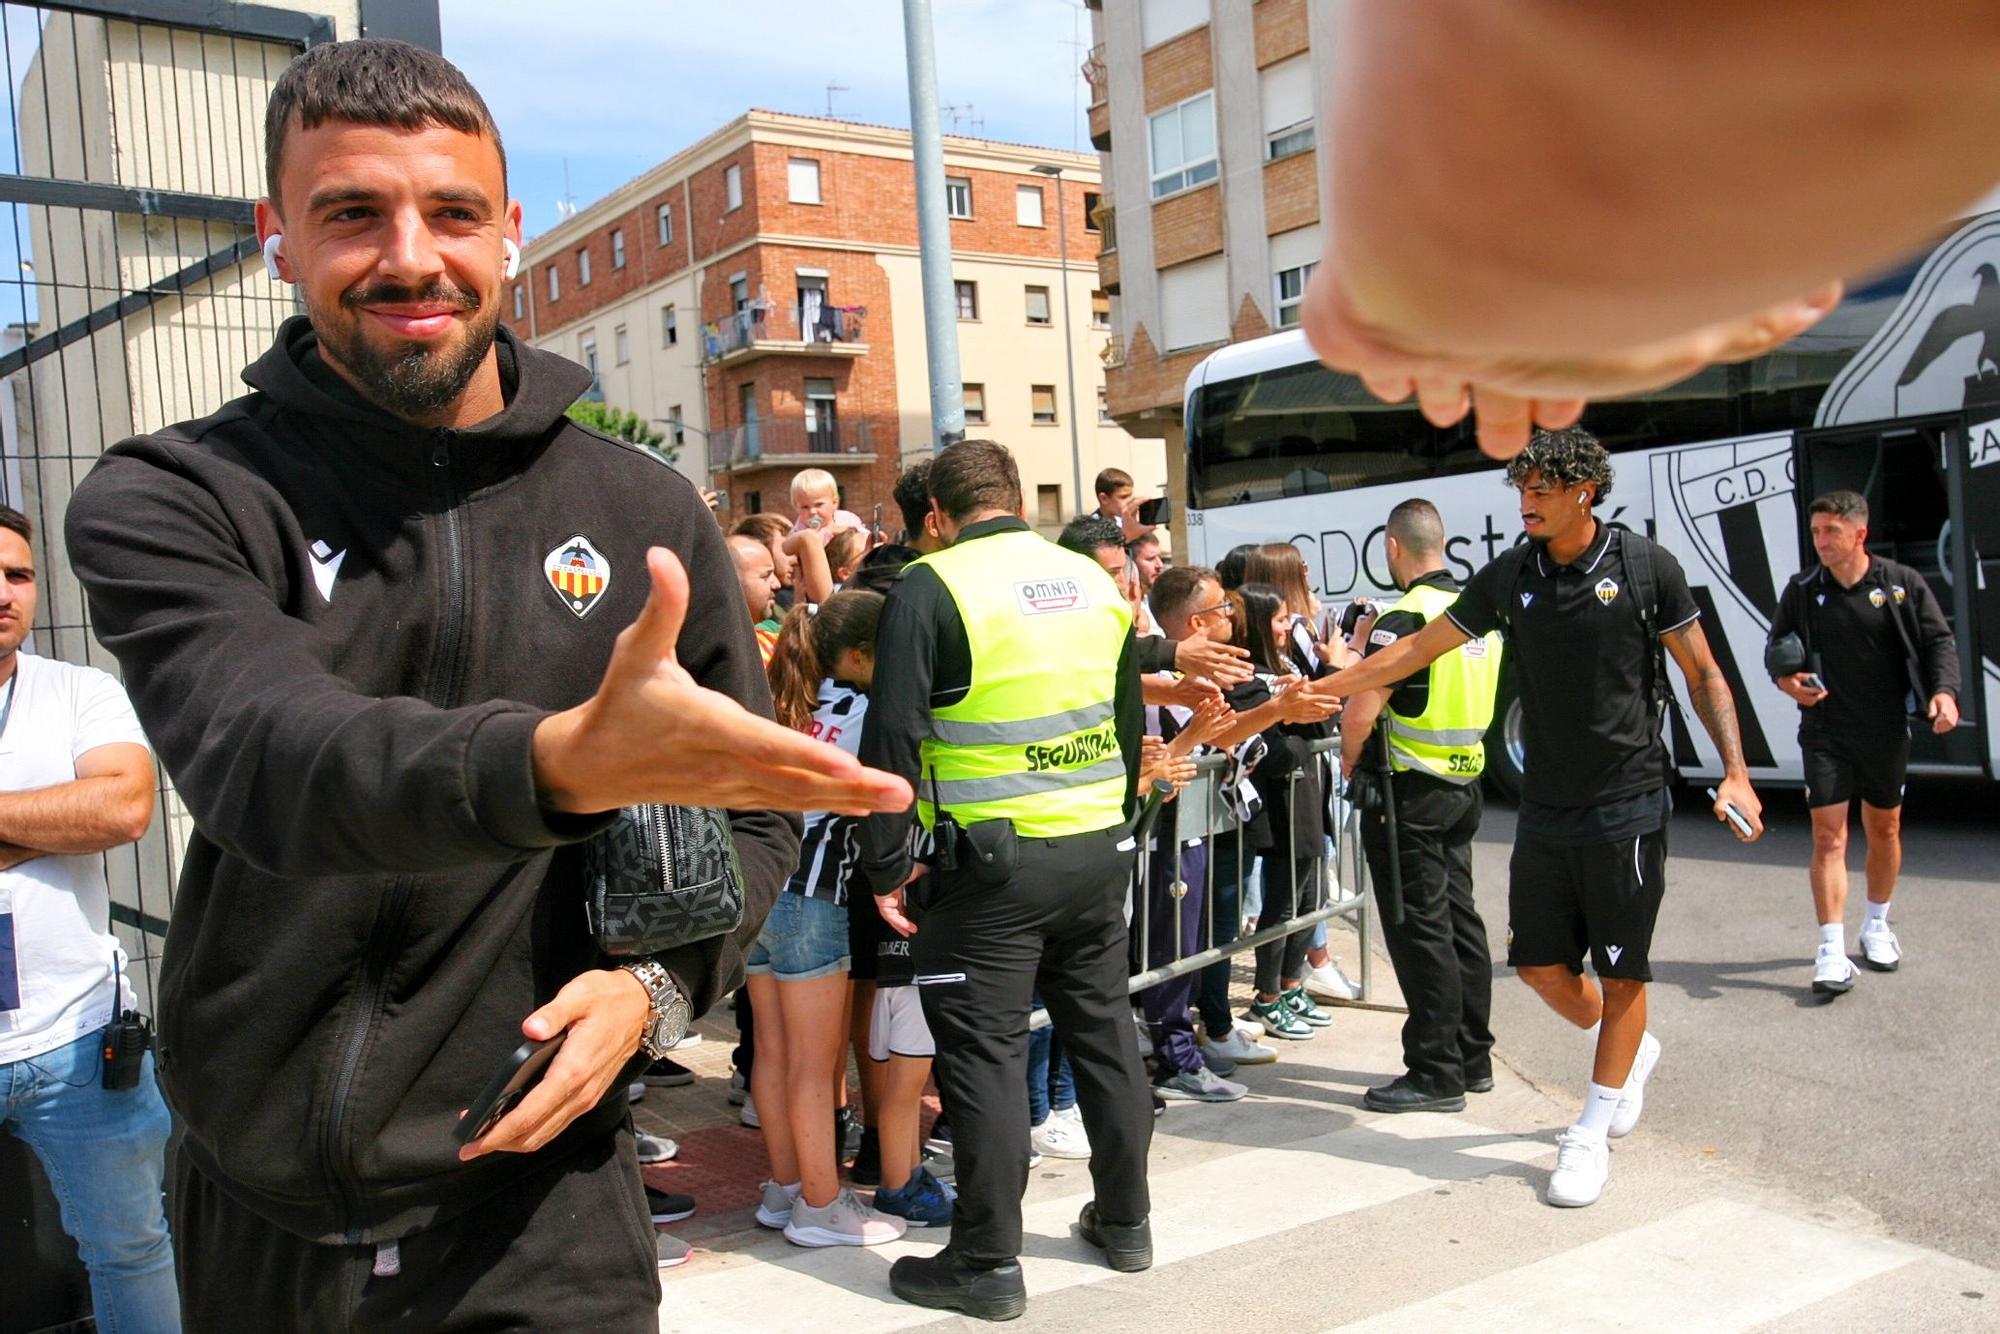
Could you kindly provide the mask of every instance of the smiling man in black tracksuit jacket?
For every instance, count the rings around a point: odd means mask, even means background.
[[[160,988],[160,1078],[185,1130],[172,1189],[186,1319],[193,1328],[656,1327],[659,1292],[622,1085],[684,998],[697,1014],[741,978],[741,953],[793,865],[798,825],[769,807],[893,808],[908,790],[777,726],[723,540],[695,488],[651,454],[570,424],[563,415],[590,375],[495,328],[520,206],[507,200],[499,140],[479,95],[441,58],[398,43],[366,41],[314,48],[274,88],[269,129],[273,197],[259,205],[260,234],[283,235],[273,262],[308,307],[243,376],[254,391],[210,417],[120,443],[79,488],[67,518],[71,555],[147,730],[193,816]],[[577,842],[607,823],[600,813],[643,800],[731,805],[750,896],[743,928],[628,971],[596,953],[585,922]],[[450,1135],[456,1118],[516,1044],[567,1030],[567,1043],[534,1095],[462,1154]]]

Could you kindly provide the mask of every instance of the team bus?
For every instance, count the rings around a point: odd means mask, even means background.
[[[1813,558],[1803,511],[1811,497],[1840,487],[1864,493],[1871,507],[1870,550],[1916,567],[1931,584],[1954,630],[1964,674],[1961,728],[1942,738],[1920,728],[1912,743],[1911,772],[2000,777],[2000,462],[2000,210],[1966,218],[1929,253],[1857,289],[1817,327],[1761,359],[1717,368],[1648,395],[1590,405],[1582,421],[1612,451],[1616,480],[1599,516],[1653,536],[1682,560],[1714,651],[1738,701],[1743,741],[1754,779],[1785,784],[1802,781],[1796,705],[1771,683],[1761,665],[1769,625],[1784,584]],[[1301,332],[1290,331],[1216,351],[1190,373],[1185,398],[1189,558],[1209,565],[1238,543],[1290,539],[1305,553],[1318,594],[1331,605],[1362,595],[1394,597],[1382,545],[1383,521],[1397,501],[1419,495],[1437,504],[1448,532],[1446,563],[1461,580],[1520,537],[1517,503],[1500,467],[1477,451],[1470,421],[1440,430],[1408,404],[1385,404],[1315,359]],[[1487,761],[1494,787],[1512,794],[1526,763],[1519,705],[1504,682]],[[1670,671],[1678,697],[1671,721],[1671,749],[1685,779],[1718,777],[1720,760],[1692,714],[1680,674]]]

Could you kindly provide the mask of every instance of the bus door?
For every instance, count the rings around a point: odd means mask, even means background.
[[[1986,678],[1996,673],[1981,658],[1981,623],[1996,627],[1996,648],[2000,648],[2000,606],[1986,601],[2000,592],[2000,568],[1986,571],[1977,552],[1982,547],[2000,557],[2000,421],[1996,423],[1992,476],[1976,478],[1967,447],[1972,437],[1965,414],[1800,433],[1795,440],[1801,569],[1817,564],[1806,507],[1814,497],[1835,490],[1859,491],[1870,505],[1869,550],[1916,569],[1929,585],[1956,637],[1962,676],[1960,728],[1943,738],[1913,725],[1911,772],[1956,773],[2000,772],[1990,756],[1986,722],[1993,709]]]

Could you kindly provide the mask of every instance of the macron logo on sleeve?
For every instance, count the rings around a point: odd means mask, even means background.
[[[330,604],[337,575],[346,553],[344,549],[338,552],[333,551],[325,540],[314,540],[308,551],[315,585],[323,600]]]

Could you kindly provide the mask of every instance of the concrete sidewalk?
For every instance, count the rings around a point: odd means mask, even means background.
[[[1075,1213],[1091,1196],[1087,1164],[1050,1160],[1034,1171],[1025,1205],[1030,1306],[1020,1328],[1157,1331],[1166,1323],[1300,1330],[1798,1329],[1834,1324],[1929,1329],[2000,1329],[2000,1275],[1896,1241],[1851,1201],[1793,1199],[1765,1188],[1698,1147],[1665,1143],[1641,1129],[1615,1146],[1611,1184],[1596,1207],[1561,1211],[1541,1202],[1556,1135],[1574,1116],[1574,1095],[1534,1088],[1501,1062],[1493,1094],[1474,1096],[1465,1115],[1380,1116],[1361,1107],[1360,1092],[1399,1070],[1398,1014],[1346,1006],[1312,1043],[1282,1043],[1280,1062],[1239,1071],[1252,1096],[1230,1105],[1175,1104],[1157,1123],[1152,1166],[1157,1266],[1145,1275],[1114,1275],[1074,1234]],[[671,1230],[697,1244],[691,1263],[664,1274],[663,1331],[895,1329],[966,1323],[898,1303],[887,1291],[886,1268],[898,1255],[928,1252],[945,1238],[916,1231],[896,1245],[868,1250],[802,1250],[754,1224],[749,1212],[764,1165],[756,1132],[736,1126],[727,1098],[726,1022],[682,1058],[705,1075],[693,1088],[653,1091],[637,1111],[641,1124],[682,1140],[681,1163],[647,1170],[656,1183],[697,1194],[702,1213]],[[1656,1079],[1697,1084],[1706,1074],[1677,1068],[1669,1048]],[[1336,937],[1335,953],[1353,967],[1352,937]],[[1576,1086],[1588,1076],[1580,1044]]]

